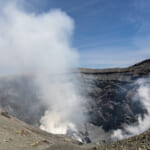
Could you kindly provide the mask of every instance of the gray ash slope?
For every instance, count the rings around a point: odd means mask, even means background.
[[[96,144],[87,144],[83,145],[83,144],[68,137],[64,135],[53,135],[49,133],[43,131],[35,127],[29,125],[13,117],[9,116],[4,112],[0,112],[0,149],[3,150],[38,150],[82,150],[119,150],[117,149],[132,150],[139,149],[148,150],[150,146],[150,131],[144,132],[144,133],[134,137],[121,141],[104,145],[104,146]]]
[[[0,150],[91,150],[94,148],[91,146],[85,146],[79,142],[68,137],[64,135],[54,135],[43,131],[38,128],[29,125],[11,116],[7,115],[8,114],[0,109]]]
[[[146,111],[141,105],[139,101],[133,102],[132,97],[136,92],[137,87],[134,84],[135,81],[141,78],[150,78],[150,60],[146,60],[127,68],[103,69],[91,69],[79,68],[79,72],[74,71],[73,73],[77,76],[81,86],[80,86],[82,93],[86,100],[86,104],[83,108],[85,113],[88,117],[88,121],[80,128],[81,136],[88,142],[94,142],[103,141],[104,139],[108,140],[110,133],[113,129],[123,128],[124,123],[129,124],[133,123],[137,121],[137,115],[139,114],[142,116]],[[0,106],[11,115],[16,117],[21,120],[33,125],[39,125],[39,121],[41,117],[46,109],[46,106],[40,103],[40,100],[38,94],[38,90],[34,83],[34,75],[17,75],[19,76],[0,77]]]

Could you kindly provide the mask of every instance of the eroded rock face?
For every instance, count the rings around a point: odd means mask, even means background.
[[[137,115],[143,115],[146,111],[141,105],[139,101],[133,101],[133,97],[136,93],[137,86],[133,83],[140,78],[146,78],[150,79],[150,60],[147,60],[127,68],[119,69],[88,69],[80,68],[78,73],[75,71],[73,72],[77,77],[80,83],[79,91],[82,91],[82,95],[86,101],[85,106],[83,106],[84,112],[88,117],[88,121],[79,129],[82,135],[83,139],[93,142],[97,142],[107,140],[109,140],[110,131],[114,129],[122,128],[124,124],[129,124],[133,123],[137,121]],[[12,115],[30,124],[39,126],[39,121],[45,110],[47,106],[41,103],[39,97],[39,92],[34,83],[34,75],[25,75],[21,76],[1,77],[0,80],[0,106],[11,115]],[[104,135],[105,131],[108,134]]]
[[[108,130],[122,128],[124,123],[129,124],[134,122],[137,121],[137,115],[139,114],[143,115],[146,111],[142,106],[141,108],[141,103],[138,101],[133,101],[134,96],[136,93],[137,85],[135,85],[135,81],[136,81],[141,78],[146,78],[150,79],[150,60],[147,60],[135,65],[128,68],[118,69],[105,69],[101,70],[81,69],[82,76],[84,83],[86,97],[88,98],[88,108],[89,122],[97,126],[102,126],[105,131],[110,131]]]

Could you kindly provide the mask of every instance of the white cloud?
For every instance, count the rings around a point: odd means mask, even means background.
[[[53,69],[58,68],[56,69],[61,69],[65,67],[71,67],[76,65],[78,56],[75,50],[71,46],[71,38],[74,27],[74,23],[72,19],[65,13],[60,10],[55,10],[47,12],[49,13],[44,13],[39,15],[32,13],[33,14],[23,12],[16,7],[14,3],[5,6],[0,17],[0,54],[1,52],[0,61],[0,70],[8,72],[11,71],[33,71]]]

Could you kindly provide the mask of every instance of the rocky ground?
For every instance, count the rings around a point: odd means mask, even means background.
[[[110,143],[105,145],[95,144],[83,144],[68,137],[63,135],[53,135],[43,131],[38,128],[29,125],[13,117],[8,115],[6,112],[0,111],[0,150],[149,150],[150,148],[150,131],[144,132],[143,134],[130,138],[120,141],[114,143]]]
[[[50,134],[43,131],[38,128],[30,126],[23,122],[15,118],[10,116],[5,112],[2,112],[1,110],[0,117],[0,150],[58,150],[56,149],[61,150],[81,149],[85,149],[83,148],[85,147],[80,145],[82,144],[68,137],[63,135],[58,135],[60,136]]]
[[[105,145],[99,149],[102,150],[150,150],[150,131],[147,131],[142,134],[137,136],[136,136],[120,141],[112,143]]]

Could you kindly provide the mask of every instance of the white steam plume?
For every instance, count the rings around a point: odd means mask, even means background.
[[[73,129],[71,130],[75,131],[77,130],[75,126],[77,124],[84,120],[81,106],[81,100],[83,100],[79,95],[77,92],[75,85],[73,82],[67,79],[71,77],[68,75],[67,75],[64,80],[64,77],[57,77],[51,80],[48,77],[46,81],[46,77],[45,79],[46,83],[42,81],[41,82],[42,86],[43,94],[44,97],[41,99],[45,100],[49,108],[50,109],[46,111],[44,116],[41,119],[41,129],[43,129],[56,134],[62,133],[60,134],[67,134],[68,129]],[[43,79],[43,78],[44,77],[40,78]]]
[[[77,90],[77,84],[75,84],[75,77],[67,74],[70,68],[77,65],[78,55],[74,48],[71,47],[71,38],[74,27],[74,23],[72,19],[65,13],[60,10],[53,10],[46,13],[39,14],[31,13],[27,13],[17,8],[15,4],[9,3],[1,10],[0,19],[0,71],[5,74],[12,73],[20,73],[33,72],[39,73],[36,79],[41,90],[40,96],[42,103],[48,106],[44,116],[41,119],[41,128],[47,131],[54,133],[65,134],[69,128],[76,130],[75,124],[81,122],[83,116],[81,110],[81,98]]]
[[[140,101],[145,109],[147,110],[147,112],[144,116],[144,118],[142,118],[139,114],[138,119],[138,124],[134,125],[130,125],[126,126],[124,130],[119,129],[114,131],[113,136],[112,134],[112,138],[118,139],[122,139],[127,138],[132,136],[137,135],[149,129],[150,129],[150,81],[147,79],[141,79],[137,81],[136,84],[136,85],[140,87],[137,90],[137,94],[135,96],[136,99],[140,100]]]

